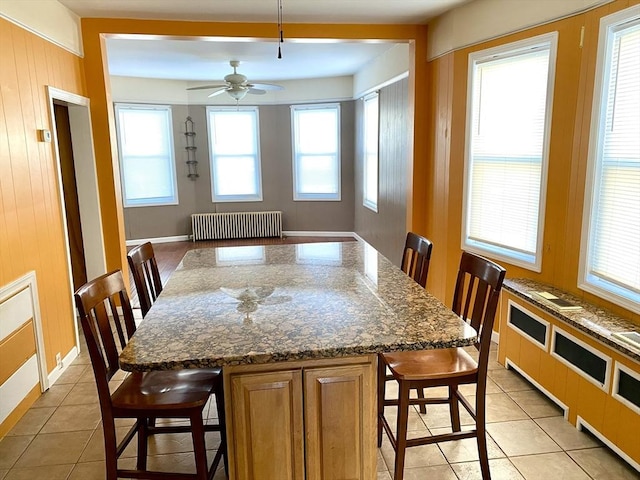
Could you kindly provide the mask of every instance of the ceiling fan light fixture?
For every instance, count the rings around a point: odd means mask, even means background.
[[[237,60],[231,60],[229,63],[233,69],[233,73],[229,74],[224,77],[224,83],[212,85],[206,85],[187,88],[189,90],[218,89],[207,96],[210,98],[226,93],[238,103],[241,100],[248,94],[263,95],[268,91],[276,91],[283,90],[283,86],[267,83],[249,83],[247,77],[237,72],[237,68],[241,62]]]
[[[225,91],[227,92],[226,93],[237,101],[241,100],[245,97],[248,92],[248,88],[240,86],[235,86],[235,85]]]

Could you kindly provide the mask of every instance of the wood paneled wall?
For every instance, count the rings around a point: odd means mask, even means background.
[[[82,60],[69,52],[5,20],[0,18],[0,212],[0,285],[4,285],[32,270],[36,271],[48,371],[52,371],[56,365],[55,356],[59,351],[63,357],[75,346],[75,332],[67,258],[56,161],[53,143],[38,142],[37,129],[52,129],[49,113],[47,85],[76,94],[85,95]]]
[[[356,140],[355,206],[355,232],[371,244],[395,264],[400,265],[407,228],[407,192],[409,181],[410,150],[408,128],[410,123],[408,108],[408,80],[406,78],[380,90],[379,95],[379,186],[378,213],[363,206],[363,161],[362,126],[363,102],[358,99],[356,122],[358,126]]]
[[[435,241],[428,285],[428,289],[445,302],[450,301],[455,283],[455,274],[461,251],[462,196],[463,188],[468,60],[469,53],[554,31],[559,34],[553,107],[545,220],[542,271],[537,273],[503,262],[508,277],[532,278],[577,295],[594,304],[603,306],[640,324],[640,316],[600,298],[582,291],[577,287],[584,194],[599,25],[600,18],[637,3],[637,0],[619,0],[588,12],[454,52],[429,62],[428,71],[430,95],[429,110],[429,134],[428,173],[426,187],[430,193],[427,208],[427,227],[424,233]],[[583,45],[580,44],[582,26],[585,30]]]

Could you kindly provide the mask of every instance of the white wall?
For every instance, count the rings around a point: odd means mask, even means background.
[[[444,14],[429,22],[428,37],[428,51],[427,55],[429,60],[455,50],[461,48],[552,21],[578,13],[612,1],[612,0],[474,0]]]
[[[27,30],[56,44],[82,57],[83,55],[80,21],[79,17],[57,1],[47,0],[1,0],[0,5],[0,16],[19,25]]]
[[[396,45],[379,56],[369,63],[354,75],[353,86],[353,98],[358,98],[371,91],[390,84],[405,76],[408,72],[409,68],[409,47],[408,43],[405,43]]]

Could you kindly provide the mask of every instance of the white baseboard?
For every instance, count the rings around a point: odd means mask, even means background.
[[[359,238],[354,232],[346,232],[342,231],[338,232],[316,231],[283,231],[283,236],[312,237],[312,236],[319,237],[346,237]],[[156,243],[165,243],[185,241],[191,241],[191,235],[180,235],[178,236],[160,237],[152,238],[136,239],[126,240],[126,246],[136,246],[147,242]]]
[[[585,428],[592,434],[596,437],[612,450],[636,470],[640,473],[640,464],[623,451],[616,445],[600,432],[593,427],[581,417],[578,415],[577,417],[576,428],[581,431]]]
[[[78,355],[79,354],[79,350],[77,346],[74,346],[62,361],[62,367],[56,367],[52,372],[48,374],[49,387],[54,384]]]
[[[316,231],[283,231],[283,236],[304,237],[314,236],[317,237],[349,237],[356,238],[356,234],[353,232],[338,232]]]
[[[362,242],[366,242],[360,235],[354,232],[353,235],[353,236],[357,241]]]
[[[138,239],[126,240],[126,246],[133,246],[140,245],[147,242],[156,243],[166,243],[183,241],[187,241],[191,240],[190,235],[177,235],[179,236],[160,237],[152,238]]]
[[[500,335],[499,332],[493,331],[492,332],[491,341],[497,344],[499,344],[499,339]]]
[[[563,416],[567,421],[569,417],[569,407],[530,376],[514,362],[507,357],[505,359],[505,368],[514,370],[523,377],[529,382],[533,385],[543,394],[559,407],[559,408],[563,410]]]

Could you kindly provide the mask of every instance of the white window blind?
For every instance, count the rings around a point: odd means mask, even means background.
[[[121,173],[124,203],[124,207],[167,205],[178,203],[176,182],[171,113],[171,108],[167,106],[116,104],[115,109],[116,115]]]
[[[301,105],[292,107],[293,149],[294,200],[340,200],[341,196],[340,185],[340,157],[339,153],[340,145],[339,129],[340,121],[340,104],[327,104],[310,106]]]
[[[212,195],[213,202],[261,201],[262,197],[260,161],[258,138],[258,107],[219,108],[207,107],[207,112],[211,161]]]
[[[540,270],[546,163],[552,89],[552,64],[554,60],[555,35],[551,35],[472,54],[470,65],[470,109],[468,117],[464,228],[463,233],[463,248],[496,257],[532,270]]]
[[[364,98],[363,131],[363,153],[364,157],[363,180],[363,205],[377,212],[378,208],[378,183],[379,161],[378,157],[379,139],[379,95],[375,93]]]
[[[640,6],[602,19],[601,29],[598,78],[594,95],[594,119],[592,131],[595,141],[591,143],[590,160],[590,176],[587,180],[587,192],[585,196],[585,236],[583,240],[587,245],[581,263],[581,288],[627,306],[636,312],[640,311]]]

